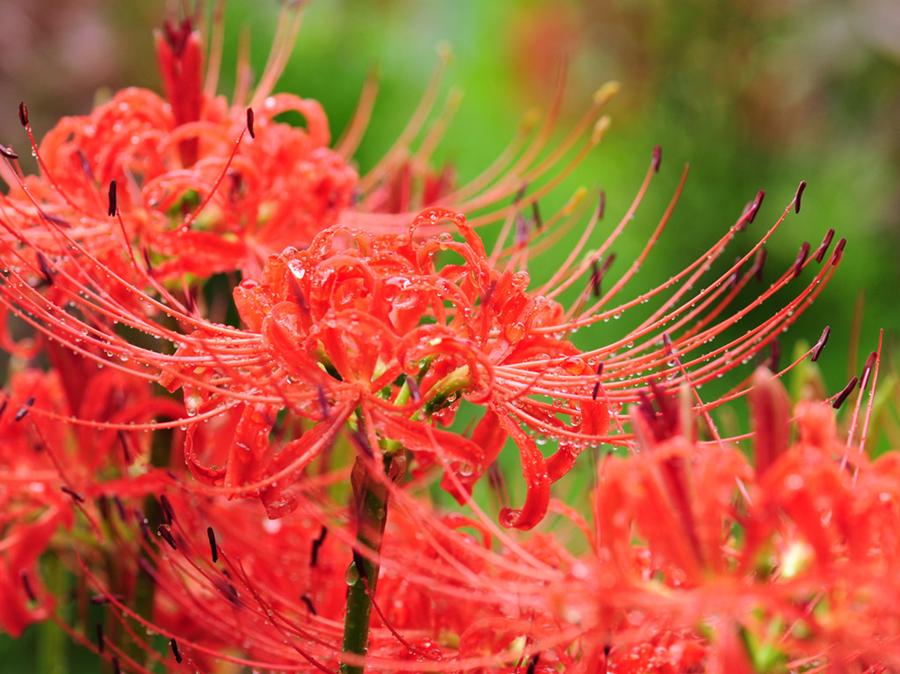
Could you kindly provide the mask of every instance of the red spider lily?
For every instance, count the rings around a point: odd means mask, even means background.
[[[554,503],[551,507],[588,536],[589,551],[581,558],[568,551],[560,536],[538,536],[523,544],[486,521],[444,516],[389,481],[394,506],[381,556],[382,573],[374,603],[378,608],[367,666],[391,671],[748,672],[778,666],[875,672],[896,666],[895,626],[898,617],[887,571],[898,551],[900,476],[894,456],[841,467],[846,445],[836,434],[832,410],[821,403],[803,403],[796,409],[797,442],[763,447],[785,433],[790,408],[777,384],[761,373],[753,380],[757,455],[770,457],[767,466],[753,466],[733,445],[696,440],[688,396],[677,402],[655,389],[655,407],[646,399],[634,412],[638,452],[628,459],[610,457],[599,467],[594,530],[575,512]],[[345,479],[341,470],[305,482],[298,512],[270,522],[245,504],[171,493],[174,516],[164,537],[131,539],[149,558],[158,591],[155,618],[141,617],[107,589],[100,574],[88,570],[90,586],[112,604],[111,619],[130,629],[135,640],[146,627],[175,641],[180,663],[202,668],[220,660],[277,671],[333,670],[341,651],[336,647],[342,603],[331,589],[343,583],[343,569],[355,546],[343,512],[326,499],[327,485]],[[273,558],[262,540],[277,536],[282,554]],[[107,644],[106,657],[129,658],[121,646]],[[211,558],[204,527],[211,524],[215,532]],[[174,656],[150,655],[177,671]]]
[[[12,191],[4,205],[8,218],[16,215],[26,223],[48,217],[69,226],[70,234],[98,254],[121,240],[123,234],[140,241],[160,278],[190,272],[206,275],[237,269],[254,269],[260,257],[309,235],[336,219],[340,210],[348,206],[357,181],[356,172],[335,152],[327,148],[330,138],[327,121],[319,103],[287,94],[269,95],[288,51],[285,44],[275,48],[270,64],[250,102],[256,108],[252,142],[243,142],[247,120],[245,93],[239,92],[231,103],[214,93],[216,72],[210,71],[205,86],[202,78],[203,44],[187,20],[176,27],[169,24],[157,36],[157,53],[166,99],[144,89],[125,89],[84,117],[66,117],[35,147],[43,174],[20,179],[11,165],[2,174]],[[114,218],[102,218],[109,184],[118,186],[116,205],[123,217],[122,233]],[[289,111],[299,112],[307,122],[305,130],[275,121],[275,117]],[[295,35],[300,14],[286,18],[288,32]],[[21,115],[30,139],[34,142],[25,112]]]
[[[585,631],[586,662],[595,664],[572,671],[589,671],[603,661],[618,663],[609,671],[753,671],[753,667],[797,667],[817,671],[888,671],[898,664],[896,629],[900,614],[888,598],[896,595],[888,568],[899,552],[898,465],[893,452],[873,463],[857,453],[853,467],[842,461],[849,443],[837,436],[833,410],[821,403],[801,403],[794,414],[800,437],[789,443],[790,407],[778,383],[760,374],[754,393],[756,468],[735,447],[717,442],[701,444],[694,438],[687,398],[680,403],[658,393],[656,410],[648,401],[634,412],[640,453],[629,459],[609,458],[600,468],[595,504],[594,560],[576,568],[555,598],[560,614]],[[648,646],[671,640],[673,632],[695,646],[657,649]],[[677,659],[689,651],[703,656],[691,664]]]
[[[144,672],[160,663],[173,672],[185,665],[209,671],[221,662],[275,671],[334,671],[341,652],[337,646],[344,605],[345,570],[354,546],[343,511],[321,502],[316,493],[343,475],[337,472],[308,484],[301,512],[269,521],[251,504],[192,496],[177,490],[168,490],[167,511],[155,536],[142,513],[108,512],[102,545],[114,547],[120,560],[142,558],[140,569],[151,577],[155,588],[153,610],[139,614],[125,595],[111,586],[110,574],[92,557],[79,555],[76,563],[95,602],[111,607],[97,642],[83,635],[64,622],[58,621],[79,643],[131,671]],[[369,658],[371,667],[403,671],[479,670],[514,671],[501,665],[521,658],[521,647],[514,644],[525,625],[542,626],[544,618],[515,610],[509,605],[517,580],[504,578],[521,564],[492,552],[492,534],[477,522],[459,515],[439,516],[426,504],[400,497],[386,536],[381,578],[378,589]],[[144,634],[148,630],[169,640],[171,653],[157,654]],[[553,560],[553,544],[542,543],[533,547],[533,554]],[[507,585],[502,592],[486,592],[493,581]],[[280,554],[273,558],[270,547],[277,544]]]
[[[238,89],[231,101],[215,94],[222,47],[222,11],[214,22],[209,66],[203,76],[203,41],[189,19],[165,26],[155,39],[165,98],[145,89],[126,88],[85,116],[65,118],[36,145],[23,103],[19,114],[42,170],[39,176],[21,176],[12,150],[6,149],[0,174],[11,190],[0,202],[0,214],[42,241],[42,247],[53,252],[60,243],[44,226],[47,221],[66,228],[69,235],[113,267],[123,236],[141,252],[145,262],[136,279],[143,283],[147,274],[161,280],[190,273],[202,276],[238,270],[255,277],[267,256],[289,245],[306,245],[317,232],[339,221],[375,231],[402,231],[417,210],[438,200],[459,209],[487,211],[477,218],[482,224],[506,218],[514,209],[497,204],[542,177],[573,150],[575,158],[545,185],[525,198],[525,204],[536,200],[563,177],[600,139],[590,129],[615,87],[605,88],[577,128],[547,157],[541,157],[557,117],[556,103],[546,125],[531,135],[523,131],[491,167],[469,185],[454,188],[451,168],[433,173],[428,161],[457,102],[455,95],[427,132],[425,126],[439,93],[440,70],[393,148],[370,173],[360,178],[349,161],[366,127],[376,93],[375,81],[366,84],[358,112],[343,138],[332,150],[327,117],[318,102],[290,94],[272,93],[300,27],[302,2],[285,8],[265,71],[251,94],[246,57],[239,64]],[[307,124],[303,129],[278,120],[287,113],[299,113]],[[108,191],[116,197],[109,217],[103,217]]]
[[[201,479],[222,486],[208,491],[231,495],[260,493],[281,515],[279,483],[291,485],[295,502],[307,512],[313,507],[317,522],[329,521],[308,495],[320,486],[311,475],[296,483],[295,476],[310,463],[308,451],[319,451],[331,444],[337,428],[349,419],[358,447],[392,449],[387,441],[400,439],[420,460],[433,451],[443,465],[452,466],[454,447],[498,448],[505,430],[520,444],[534,441],[518,427],[498,419],[527,419],[526,414],[551,427],[562,441],[586,443],[613,440],[600,429],[581,431],[548,416],[535,416],[534,410],[540,401],[538,387],[549,368],[558,368],[560,381],[568,381],[571,398],[561,398],[569,404],[552,408],[577,418],[585,402],[594,407],[594,418],[605,424],[611,382],[594,372],[584,372],[589,354],[579,354],[557,330],[548,333],[541,328],[565,313],[558,304],[525,291],[526,278],[509,267],[502,273],[491,266],[489,257],[462,218],[450,212],[428,211],[421,218],[448,218],[462,228],[462,242],[449,238],[384,237],[338,228],[326,231],[304,252],[289,250],[273,258],[260,282],[244,284],[237,292],[237,301],[248,328],[239,330],[210,323],[141,294],[141,302],[149,306],[149,315],[142,315],[116,301],[116,296],[140,293],[136,288],[109,274],[109,270],[87,254],[62,263],[48,257],[46,264],[55,282],[41,291],[25,280],[42,272],[32,262],[13,259],[3,297],[16,300],[12,308],[37,327],[53,327],[52,334],[88,361],[101,362],[109,369],[183,386],[188,408],[193,416],[171,422],[151,422],[142,424],[146,429],[185,424],[194,443],[206,442],[210,451],[216,450],[212,440],[230,424],[243,424],[228,455],[219,459],[226,465],[222,471],[191,458],[191,443],[187,451],[189,464]],[[503,671],[503,662],[520,662],[508,667],[507,672],[526,666],[522,663],[539,654],[545,667],[561,666],[572,671],[602,663],[626,672],[627,662],[638,664],[653,661],[653,667],[686,668],[706,656],[707,643],[690,628],[695,621],[676,619],[682,615],[708,615],[696,607],[694,613],[681,606],[650,609],[649,601],[659,603],[658,591],[652,590],[648,598],[634,597],[633,580],[628,574],[603,591],[621,603],[605,606],[601,614],[615,616],[630,607],[628,620],[605,618],[599,624],[582,605],[566,600],[547,606],[547,597],[561,596],[556,590],[548,593],[547,587],[575,579],[582,584],[592,563],[579,562],[555,542],[542,537],[526,548],[496,532],[510,552],[500,557],[487,547],[469,560],[460,554],[472,545],[470,539],[456,537],[429,509],[415,508],[399,487],[392,487],[392,503],[401,504],[419,528],[430,535],[423,542],[428,554],[414,546],[409,549],[392,537],[390,525],[386,535],[389,542],[380,560],[386,581],[380,584],[383,593],[392,591],[392,573],[413,582],[396,613],[375,601],[391,628],[411,631],[396,634],[390,629],[373,633],[371,657],[391,669],[472,669],[480,667]],[[196,634],[184,627],[186,623],[196,624],[195,613],[220,616],[235,609],[235,595],[252,598],[260,622],[252,630],[244,614],[234,618],[251,636],[248,648],[259,657],[246,662],[275,669],[308,668],[309,658],[330,663],[339,655],[334,628],[317,634],[297,627],[298,611],[308,620],[308,605],[292,597],[286,605],[284,591],[265,591],[260,588],[258,566],[252,573],[237,565],[229,566],[230,577],[203,575],[194,579],[200,582],[197,601],[169,606],[167,597],[183,590],[182,573],[170,578],[171,568],[140,538],[138,544],[153,561],[148,568],[159,592],[157,621],[169,626],[165,632],[175,640],[180,658],[190,651],[199,663],[205,657],[220,658],[227,645],[204,634]],[[693,535],[693,510],[679,505],[671,530],[652,529],[661,537],[650,550],[656,554],[640,564],[647,569],[661,568],[681,584],[697,582],[699,568],[718,563],[713,542],[724,518],[732,516],[722,492],[712,492],[705,502],[713,505],[703,510],[720,523],[703,529],[703,537]],[[659,418],[648,413],[643,413],[635,427],[648,455],[663,458],[676,495],[686,493],[679,487],[687,470],[687,458],[695,459],[690,441],[682,443],[683,449],[650,452],[650,447],[679,434],[679,421],[668,406]],[[432,417],[453,408],[440,409],[452,393],[486,403],[492,409],[470,442],[462,439],[451,440],[427,423],[428,411]],[[269,447],[269,421],[254,414],[275,414],[283,408],[316,424],[298,439],[306,444],[305,448],[286,438]],[[177,353],[169,355],[127,342],[112,327],[117,322],[182,345]],[[696,451],[696,458],[715,475],[712,484],[729,485],[726,491],[732,494],[735,474],[749,480],[744,473],[729,472],[732,466],[741,466],[736,453],[733,461],[722,461],[721,453]],[[202,542],[202,526],[195,522],[183,530],[169,530],[180,554],[187,553],[186,571],[194,568]],[[443,642],[433,626],[427,636],[415,637],[417,621],[427,614],[421,607],[423,591],[428,598],[426,605],[441,613],[437,625],[468,625]],[[667,333],[662,345],[653,349],[669,361],[670,374],[681,374],[680,381],[696,381],[687,368],[685,353],[674,353],[675,340]],[[446,612],[447,602],[431,603],[443,595],[450,603],[462,596],[472,599],[481,596],[483,613],[467,613],[454,623]],[[591,634],[601,636],[583,662],[572,655],[569,645],[580,638],[589,624],[598,624]],[[345,525],[330,530],[344,542],[343,560],[333,563],[332,570],[341,568],[352,546],[358,555],[373,553],[357,546]],[[469,466],[459,466],[445,478],[450,488],[462,495],[467,486]],[[714,649],[715,657],[725,657],[732,651],[742,654],[741,644],[724,639]],[[107,655],[121,660],[136,671],[142,671],[127,653],[108,645]],[[623,462],[621,484],[628,484],[643,473],[632,464]],[[245,461],[239,442],[264,455],[271,463]],[[310,532],[316,532],[316,525],[303,524],[298,546],[311,551]],[[441,263],[431,254],[442,249],[461,258],[461,264]],[[156,312],[166,312],[186,327],[178,331],[165,327],[172,322],[152,318]],[[134,427],[119,421],[90,422],[92,426],[111,429]],[[762,475],[774,474],[781,449],[768,451],[770,467]],[[83,285],[83,279],[105,278],[114,293],[103,292],[101,284]],[[530,374],[522,385],[511,387],[516,367]],[[654,614],[653,626],[639,624],[635,611]],[[78,311],[62,312],[58,308],[65,298],[77,303]],[[43,406],[35,405],[30,414],[63,416]],[[557,455],[571,457],[580,447],[563,444]],[[451,377],[462,366],[470,366],[470,380]],[[240,486],[225,484],[230,469],[237,480],[251,480]],[[546,354],[529,369],[533,356],[535,344]],[[428,338],[403,340],[398,336],[401,327],[410,335]],[[245,544],[236,544],[242,560],[249,556]],[[399,368],[405,377],[387,375],[389,368]],[[371,415],[353,414],[352,410],[369,407]],[[600,646],[609,642],[613,633],[613,649],[608,653]],[[108,599],[120,607],[113,591],[105,590]],[[324,600],[322,611],[340,611]],[[648,518],[635,521],[656,525],[652,512]],[[285,564],[297,567],[296,559],[288,555]],[[601,492],[613,498],[620,492],[611,489]],[[775,427],[765,437],[781,437]],[[509,605],[517,606],[515,617],[508,614]],[[272,625],[270,611],[282,618]],[[418,349],[408,358],[401,349]],[[417,530],[400,522],[400,531]],[[542,486],[532,484],[531,499]],[[444,304],[442,297],[453,298],[452,307]],[[286,424],[275,436],[292,431]],[[526,460],[532,457],[528,452],[537,446],[526,445]],[[272,465],[278,472],[265,474],[265,468]],[[394,339],[376,339],[382,331]],[[296,572],[285,571],[285,577],[296,579]],[[256,540],[246,533],[236,540]],[[285,448],[296,453],[281,458]],[[450,349],[435,349],[446,341]],[[258,387],[247,387],[251,381],[261,382]],[[426,378],[434,367],[433,383]],[[697,403],[697,409],[703,414],[707,408]],[[772,320],[778,327],[784,315]],[[428,361],[429,368],[422,372],[423,361]],[[291,643],[286,649],[282,643],[286,637]],[[647,643],[653,644],[652,656],[647,650]],[[628,441],[627,436],[620,435],[616,441]],[[356,336],[365,334],[371,338],[365,341]],[[577,612],[579,617],[576,625],[571,622]],[[530,635],[522,646],[521,635]],[[490,530],[488,521],[478,525]],[[380,454],[372,451],[373,463]],[[322,588],[335,586],[323,581]],[[556,396],[568,395],[564,388]],[[193,539],[192,548],[183,541]],[[629,507],[643,506],[641,500]],[[423,316],[440,322],[423,321]],[[240,414],[231,408],[240,405]],[[778,412],[776,403],[768,406]],[[729,609],[735,604],[723,601]],[[46,299],[52,288],[53,299]],[[439,653],[433,649],[443,643]]]
[[[638,269],[670,218],[674,199],[643,252],[604,294],[600,289],[603,270],[597,264],[627,224],[660,164],[656,152],[639,195],[621,222],[595,252],[579,257],[602,213],[595,209],[576,249],[550,281],[530,293],[524,267],[529,250],[549,245],[561,230],[548,227],[519,235],[515,247],[488,252],[460,214],[433,208],[416,217],[406,236],[370,234],[340,226],[324,231],[302,253],[290,249],[270,259],[260,282],[248,281],[234,291],[245,331],[200,319],[157,284],[159,300],[129,282],[50,220],[43,225],[71,252],[65,259],[40,250],[40,239],[8,228],[19,242],[5,252],[10,274],[2,288],[3,302],[27,322],[87,358],[184,391],[191,430],[185,452],[193,474],[222,493],[262,496],[273,516],[293,506],[289,491],[296,478],[330,443],[336,430],[349,419],[366,451],[398,445],[416,453],[421,468],[437,450],[456,477],[447,484],[460,499],[494,459],[508,435],[518,444],[528,491],[524,509],[503,511],[505,525],[532,528],[546,512],[551,484],[567,471],[586,446],[616,439],[607,434],[608,418],[622,429],[621,405],[638,400],[633,386],[661,378],[669,389],[687,381],[695,388],[742,364],[776,338],[819,293],[840,259],[843,241],[800,294],[741,337],[712,348],[705,347],[766,302],[810,265],[823,262],[832,232],[812,257],[805,245],[794,264],[748,304],[724,316],[742,288],[761,271],[762,248],[789,211],[743,256],[698,291],[692,290],[733,238],[755,218],[762,195],[705,255],[664,284],[615,307],[609,305]],[[663,303],[634,330],[613,343],[581,353],[566,340],[571,331],[616,316],[658,296]],[[471,440],[435,429],[428,420],[448,421],[459,398],[485,406],[487,412]],[[307,433],[273,444],[269,440],[278,412],[283,409],[315,423]],[[127,341],[114,326],[121,325],[177,346],[174,355]],[[568,311],[553,299],[588,274],[588,290]],[[560,443],[555,455],[546,459],[522,427]],[[235,442],[229,447],[205,439],[197,424],[214,419],[209,438],[234,430]],[[703,413],[750,390],[745,384],[715,403],[696,402]],[[31,275],[53,282],[46,296],[32,288]],[[464,239],[419,233],[445,229],[451,223]],[[459,255],[460,263],[434,262],[439,253]],[[574,212],[550,219],[574,221]],[[752,259],[757,260],[747,273],[740,268]],[[60,310],[69,301],[78,312]],[[501,243],[514,223],[508,220]]]

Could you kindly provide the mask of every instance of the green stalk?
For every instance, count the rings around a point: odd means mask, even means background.
[[[68,674],[68,650],[69,638],[57,624],[50,620],[46,620],[38,626],[38,646],[37,659],[38,671],[44,674]],[[67,571],[61,560],[52,551],[42,561],[44,579],[47,587],[53,595],[62,599],[61,618],[68,620],[65,598],[69,591],[70,585],[70,579]]]
[[[155,597],[156,584],[153,578],[143,566],[138,566],[133,595],[133,604],[137,613],[148,619],[152,619]],[[173,435],[169,429],[155,431],[151,447],[150,463],[153,467],[160,468],[168,467],[170,463],[172,441]],[[143,512],[148,522],[147,529],[152,534],[163,520],[162,508],[157,498],[153,495],[145,496]],[[139,664],[146,663],[148,655],[135,643],[130,643],[124,650]],[[139,555],[145,560],[146,566],[154,567],[154,560],[142,550]]]
[[[345,616],[342,652],[365,657],[368,650],[371,611],[380,565],[374,561],[354,552],[354,558],[348,568],[346,577],[349,588]],[[357,527],[356,540],[360,547],[379,555],[387,518],[388,494],[385,485],[371,475],[363,460],[357,459],[353,470],[354,492],[354,505],[357,515]],[[340,674],[363,674],[365,667],[341,663]],[[392,457],[384,455],[385,473],[389,473]]]

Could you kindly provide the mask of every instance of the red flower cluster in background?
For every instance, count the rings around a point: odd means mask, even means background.
[[[838,433],[833,410],[820,401],[791,405],[776,377],[821,354],[828,335],[779,370],[776,339],[822,290],[840,262],[845,241],[803,245],[794,263],[746,299],[745,287],[764,276],[765,244],[800,205],[804,184],[773,226],[727,265],[720,258],[758,216],[761,191],[720,239],[668,281],[625,300],[619,298],[666,228],[687,173],[640,254],[614,277],[612,247],[630,222],[662,161],[656,149],[634,202],[602,242],[592,241],[606,209],[579,192],[554,216],[543,218],[538,203],[602,137],[610,121],[598,115],[617,87],[608,84],[561,144],[548,148],[557,114],[519,134],[499,159],[472,183],[456,187],[449,169],[433,170],[429,160],[453,101],[432,128],[425,125],[439,92],[437,75],[396,145],[372,171],[360,177],[351,160],[372,109],[375,83],[365,85],[357,116],[335,148],[318,102],[272,91],[300,25],[300,8],[286,5],[267,68],[254,89],[245,73],[231,102],[215,94],[222,25],[214,23],[206,73],[203,40],[190,21],[166,25],[156,41],[164,94],[126,88],[85,116],[64,119],[37,144],[23,104],[19,115],[40,164],[40,174],[23,176],[12,148],[3,148],[0,175],[10,188],[0,199],[1,338],[11,372],[0,411],[0,498],[5,506],[0,541],[0,629],[18,636],[31,622],[50,620],[119,671],[360,671],[627,672],[887,671],[900,661],[888,573],[897,551],[900,474],[893,453],[872,463],[864,452],[881,349],[866,362],[848,432]],[[715,424],[716,409],[744,397],[753,407],[753,462]],[[543,284],[532,283],[527,262],[576,228],[582,229],[566,261]],[[614,342],[580,349],[571,338],[576,331],[625,314],[635,323]],[[81,583],[73,597],[57,596],[41,581],[40,558],[60,560]],[[593,484],[566,501],[557,486],[580,461]],[[701,398],[701,386],[739,369],[733,387],[717,397]],[[497,223],[496,246],[487,249],[476,228]],[[277,119],[285,112],[300,112],[304,129]],[[806,272],[810,279],[786,300],[784,290]],[[90,625],[90,605],[106,606],[102,621]],[[55,608],[68,601],[77,607],[73,621]],[[829,401],[840,407],[855,382]],[[480,481],[489,485],[487,498],[472,495]],[[775,373],[753,368],[761,355]],[[435,486],[456,498],[446,505]]]

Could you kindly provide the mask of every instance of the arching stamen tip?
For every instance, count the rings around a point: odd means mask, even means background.
[[[847,245],[847,239],[842,238],[837,244],[834,248],[834,253],[831,254],[831,264],[835,265],[842,260],[841,259],[844,255],[844,249]]]
[[[52,286],[54,284],[53,271],[47,259],[39,250],[36,254],[39,269],[47,284]]]
[[[173,550],[177,550],[177,547],[175,539],[168,526],[164,524],[160,524],[157,528],[157,533]]]
[[[765,195],[765,190],[759,190],[754,199],[746,208],[743,217],[745,224],[749,224],[754,221],[763,202]]]
[[[598,144],[602,139],[609,128],[611,123],[611,118],[607,115],[602,115],[597,121],[594,126],[591,137],[591,142],[594,144]]]
[[[515,194],[512,203],[513,205],[517,205],[521,203],[526,195],[529,183],[525,180]]]
[[[613,80],[605,83],[598,89],[594,92],[593,99],[595,105],[602,106],[606,104],[615,96],[619,93],[621,86],[619,82]]]
[[[817,263],[821,263],[832,241],[836,231],[831,227],[826,233],[815,254],[814,257]]]
[[[592,399],[595,400],[597,399],[600,389],[602,380],[602,376],[604,367],[604,361],[600,361],[597,367],[596,372],[597,379],[593,387],[592,394]]]
[[[17,153],[13,149],[11,146],[0,144],[0,155],[10,160],[15,160],[19,158]]]
[[[859,378],[855,375],[842,390],[835,399],[831,406],[835,409],[839,409],[850,395],[854,389]]]
[[[23,127],[28,128],[29,124],[29,115],[28,108],[25,102],[23,101],[18,104],[18,115],[20,123]]]
[[[662,149],[660,145],[656,145],[652,152],[652,162],[651,164],[654,172],[658,173],[660,169],[662,157]]]
[[[844,249],[846,245],[847,241],[845,238],[841,238],[835,247],[832,257],[831,263],[834,267],[839,263],[842,257]]]
[[[792,266],[792,278],[799,276],[808,257],[810,249],[810,246],[808,242],[803,242]]]
[[[177,663],[181,663],[183,659],[176,639],[174,637],[170,639],[170,646],[173,656]]]
[[[32,602],[37,603],[38,599],[31,583],[30,577],[25,569],[20,571],[20,578],[22,586],[27,598]]]
[[[543,225],[543,220],[540,209],[539,203],[536,199],[532,203],[532,220],[534,225],[538,230],[542,229]]]
[[[590,279],[590,283],[591,291],[594,297],[601,297],[601,274],[597,258],[593,258],[591,261],[592,273]]]
[[[869,354],[864,366],[861,378],[860,388],[865,389],[868,384],[872,369],[877,361],[878,356],[877,352],[874,351]]]
[[[812,351],[811,358],[811,362],[816,362],[819,358],[829,339],[831,330],[830,326],[826,326]]]
[[[306,606],[310,614],[317,615],[317,611],[311,598],[308,594],[303,594],[300,598],[301,600]]]
[[[211,558],[212,562],[215,563],[218,561],[218,548],[215,533],[212,527],[208,525],[207,530],[207,535],[209,543]]]
[[[799,183],[794,199],[795,212],[799,215],[801,208],[801,203],[802,197],[807,185],[807,181],[803,180]]]
[[[14,421],[19,422],[26,416],[33,405],[35,401],[35,396],[29,396],[20,408],[16,413],[14,417]]]
[[[65,485],[63,485],[59,488],[62,492],[67,494],[71,499],[77,503],[84,503],[85,499],[82,495]]]
[[[117,204],[117,184],[115,180],[111,180],[109,184],[108,197],[108,215],[111,217],[115,217],[118,211]]]
[[[153,270],[153,266],[150,252],[147,247],[142,246],[141,251],[142,257],[145,264],[146,270],[148,274],[152,274]]]
[[[668,332],[664,332],[662,335],[662,340],[666,355],[671,356],[674,352],[672,339]]]
[[[165,524],[170,525],[174,522],[175,518],[174,510],[170,501],[165,494],[161,494],[159,498],[163,515],[165,520]]]
[[[254,112],[251,106],[246,109],[246,126],[251,139],[255,139],[254,118]]]
[[[310,551],[310,567],[316,567],[318,563],[318,556],[321,546],[323,545],[328,533],[327,527],[323,525],[317,538],[312,540]]]

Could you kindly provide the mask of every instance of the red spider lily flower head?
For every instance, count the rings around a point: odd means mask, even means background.
[[[741,290],[761,273],[761,250],[791,209],[726,271],[712,275],[711,264],[757,214],[759,197],[719,242],[666,283],[618,305],[613,300],[634,275],[671,216],[674,198],[643,252],[605,293],[600,289],[612,258],[608,249],[630,221],[660,162],[655,151],[643,185],[627,214],[598,249],[579,258],[604,210],[596,207],[579,242],[560,269],[545,284],[530,290],[526,260],[578,220],[580,201],[547,220],[521,226],[522,216],[508,218],[496,248],[489,254],[462,215],[443,209],[425,210],[402,237],[337,225],[316,237],[305,251],[290,249],[271,258],[259,281],[249,280],[234,291],[244,330],[200,318],[158,284],[150,295],[58,229],[53,230],[69,248],[66,258],[40,253],[40,240],[19,233],[19,248],[7,249],[11,272],[3,288],[4,303],[35,328],[93,361],[183,390],[190,428],[184,454],[195,477],[222,493],[261,496],[274,516],[295,506],[290,494],[297,477],[332,444],[337,431],[347,422],[361,453],[377,458],[401,447],[416,454],[416,471],[434,463],[447,467],[445,486],[463,500],[475,480],[489,468],[508,436],[518,446],[528,492],[522,510],[505,509],[500,518],[507,527],[532,528],[545,514],[552,484],[566,473],[584,448],[615,439],[606,428],[622,433],[629,422],[621,406],[640,400],[634,386],[658,379],[668,391],[684,382],[696,387],[734,369],[771,344],[821,290],[841,258],[842,242],[826,264],[827,236],[820,255],[804,255],[747,305],[733,308]],[[662,304],[619,340],[582,352],[569,342],[571,332],[617,316],[659,296]],[[795,279],[808,266],[821,263],[817,274],[799,294],[766,319],[730,342],[721,338]],[[449,422],[461,398],[483,407],[486,412],[470,438],[433,427],[433,421]],[[177,347],[175,354],[122,337],[117,324]],[[752,389],[744,383],[720,400],[707,403],[695,395],[695,406],[708,419],[709,410]],[[581,280],[588,289],[567,309],[555,298]],[[552,439],[559,447],[546,458],[531,435]],[[35,277],[53,277],[52,290],[33,282]],[[504,248],[504,240],[515,226],[516,245]],[[235,436],[229,447],[216,440],[222,432]],[[461,240],[452,238],[447,226],[456,227]],[[59,309],[68,300],[78,311]],[[298,419],[314,424],[305,433]],[[740,269],[754,258],[757,262],[744,273]]]
[[[215,71],[211,68],[203,82],[203,46],[200,36],[188,18],[176,26],[168,22],[155,38],[165,98],[145,89],[126,88],[85,116],[65,118],[51,130],[37,149],[42,175],[21,179],[10,163],[2,175],[12,188],[5,210],[23,220],[51,217],[97,254],[125,236],[139,240],[160,278],[188,272],[206,275],[236,269],[255,270],[258,258],[291,242],[306,240],[317,230],[335,221],[341,210],[349,206],[357,180],[356,171],[327,146],[331,140],[327,121],[319,103],[288,94],[269,94],[287,53],[286,43],[274,48],[271,63],[250,100],[240,91],[231,102],[215,94]],[[300,13],[296,10],[287,13],[279,41],[292,41],[299,26]],[[299,112],[306,121],[306,128],[293,127],[274,118],[288,112]],[[31,139],[26,113],[22,120]],[[110,213],[103,216],[108,197]],[[123,219],[121,233],[116,215]]]
[[[754,376],[755,471],[739,449],[722,440],[699,441],[694,434],[687,388],[680,403],[659,393],[633,410],[638,452],[629,459],[610,457],[599,467],[594,505],[595,529],[591,537],[594,560],[585,559],[562,584],[556,609],[569,623],[583,629],[595,662],[609,661],[627,669],[631,660],[643,661],[646,645],[669,641],[674,634],[699,648],[695,671],[751,671],[763,661],[795,668],[816,663],[833,667],[892,668],[900,654],[891,635],[899,613],[882,599],[894,591],[884,566],[898,554],[897,461],[893,452],[873,463],[857,452],[837,434],[833,408],[821,403],[801,403],[794,409],[800,437],[790,442],[790,405],[783,390],[770,374],[760,371]],[[652,650],[658,667],[646,671],[677,671],[679,649]]]
[[[285,93],[272,93],[300,27],[303,3],[285,3],[267,66],[252,92],[246,54],[240,59],[237,90],[231,101],[215,94],[223,39],[223,18],[220,6],[213,21],[209,62],[204,75],[204,42],[192,19],[167,23],[155,36],[164,97],[139,87],[124,89],[86,115],[63,118],[37,146],[24,103],[19,114],[42,171],[38,176],[22,176],[12,149],[4,153],[0,174],[11,190],[0,202],[3,216],[53,250],[59,239],[46,225],[58,227],[115,268],[123,237],[143,254],[137,280],[148,273],[161,280],[191,274],[203,276],[238,270],[256,277],[265,258],[288,245],[306,245],[317,232],[339,222],[376,231],[403,231],[417,210],[437,202],[460,209],[482,209],[479,224],[504,219],[512,210],[501,202],[551,172],[566,155],[574,155],[554,178],[524,200],[530,205],[570,171],[600,139],[590,131],[599,110],[615,91],[614,85],[602,90],[582,121],[549,157],[541,157],[556,121],[557,103],[542,128],[530,123],[497,162],[469,185],[455,187],[450,166],[434,172],[428,161],[460,97],[453,94],[431,129],[425,127],[439,94],[439,81],[447,55],[408,125],[384,159],[362,178],[349,161],[367,125],[376,93],[375,81],[366,84],[356,117],[333,149],[327,118],[319,102]],[[281,121],[286,114],[300,113],[305,129]]]
[[[726,562],[721,554],[723,528],[733,514],[731,506],[736,486],[750,478],[750,467],[739,452],[726,450],[721,446],[706,447],[698,445],[692,435],[693,422],[689,406],[656,390],[657,411],[646,398],[632,414],[640,454],[634,461],[612,457],[603,465],[601,485],[598,489],[597,513],[601,544],[610,541],[609,553],[626,569],[633,564],[633,547],[623,544],[626,533],[635,525],[646,539],[660,566],[669,568],[674,583],[694,583],[709,571],[722,571]],[[629,512],[634,520],[623,517],[623,512]],[[715,459],[705,455],[715,453]]]
[[[418,456],[418,471],[443,458],[434,456],[438,446],[448,453],[454,477],[444,484],[461,499],[495,458],[508,432],[519,446],[529,493],[525,511],[504,511],[504,520],[509,526],[532,527],[546,511],[550,484],[567,472],[581,448],[565,437],[558,452],[546,462],[531,437],[506,419],[501,409],[511,394],[496,385],[496,370],[538,358],[558,360],[559,365],[542,366],[542,372],[566,374],[584,369],[576,348],[559,334],[540,334],[536,329],[563,320],[564,310],[557,302],[527,293],[527,273],[492,270],[482,243],[459,213],[433,208],[418,216],[405,236],[382,236],[338,228],[324,231],[304,250],[289,249],[269,260],[261,281],[245,281],[234,291],[238,310],[250,334],[257,335],[269,373],[259,375],[279,379],[276,390],[283,399],[276,405],[251,404],[234,411],[235,448],[219,457],[217,470],[195,466],[196,475],[233,488],[265,478],[308,448],[315,431],[277,449],[268,440],[280,408],[324,425],[334,413],[346,420],[353,409],[359,440],[368,451],[398,444]],[[177,353],[187,361],[186,376],[166,375],[162,381],[171,388],[184,387],[186,398],[198,401],[197,414],[219,407],[229,398],[208,385],[218,378],[237,375],[240,363],[197,368],[192,362],[217,337],[204,326],[192,335],[196,343]],[[606,404],[590,398],[576,404],[559,406],[556,411],[576,419],[571,429],[554,419],[560,430],[602,437],[607,425]],[[469,440],[431,426],[431,420],[448,423],[462,398],[484,406],[489,410]],[[449,234],[421,239],[415,229],[445,220],[454,223],[464,240],[455,242]],[[190,431],[186,452],[191,463],[196,459],[195,433]],[[272,513],[283,501],[266,491]],[[438,259],[450,253],[459,260],[443,263]],[[193,384],[197,377],[205,383],[202,389]]]

